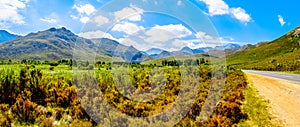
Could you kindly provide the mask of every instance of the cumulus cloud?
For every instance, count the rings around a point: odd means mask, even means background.
[[[111,19],[112,20],[118,21],[123,19],[125,18],[130,21],[141,21],[142,19],[142,15],[144,12],[144,10],[132,4],[128,7],[126,7],[118,11],[112,13],[113,19]],[[91,16],[96,10],[94,6],[90,4],[86,4],[84,5],[73,5],[73,9],[75,9],[79,14],[78,16],[72,15],[71,14],[71,18],[75,20],[79,19],[82,23],[86,23],[90,18],[88,17]],[[90,20],[93,20],[91,21],[97,24],[97,26],[100,26],[109,22],[110,22],[110,20],[109,18],[106,17],[101,15],[99,15]],[[124,17],[124,16],[128,16],[129,17]]]
[[[79,36],[84,38],[91,39],[106,38],[114,40],[118,40],[111,35],[111,34],[104,32],[100,30],[96,30],[98,31],[92,31],[80,33]]]
[[[144,27],[136,25],[136,24],[128,22],[121,22],[123,23],[116,24],[112,29],[112,31],[124,32],[125,33],[128,35],[134,34],[135,33],[141,30],[146,29]]]
[[[123,23],[116,24],[112,29],[112,31],[116,31],[125,33],[124,38],[114,39],[125,45],[129,46],[131,45],[141,50],[145,50],[150,48],[153,47],[161,48],[166,50],[182,48],[184,45],[184,41],[182,40],[186,37],[193,36],[193,33],[187,28],[184,25],[180,24],[157,25],[156,25],[148,29],[146,29],[143,27],[130,22],[121,22]]]
[[[182,1],[180,0],[178,0],[177,3],[178,6],[181,6],[182,5]]]
[[[220,38],[209,35],[204,32],[200,32],[194,33],[188,29],[188,28],[181,24],[156,25],[148,29],[146,29],[140,26],[128,22],[124,22],[120,24],[118,24],[111,30],[116,31],[123,32],[127,34],[125,38],[115,39],[118,41],[128,46],[132,45],[137,48],[141,50],[149,49],[155,47],[171,51],[174,51],[182,48],[186,46],[188,46],[192,48],[197,48],[209,46],[215,47],[221,44],[221,42]],[[141,31],[135,34],[131,34],[136,32],[139,31]]]
[[[105,24],[109,22],[109,19],[103,16],[99,15],[95,17],[92,19],[92,22],[96,23],[98,27],[99,26],[103,26],[101,25]]]
[[[46,18],[40,18],[40,20],[47,23],[51,23],[52,24],[58,22],[54,19]]]
[[[128,19],[128,20],[133,21],[141,21],[142,19],[142,17],[139,13],[138,15],[130,16]]]
[[[287,23],[283,20],[285,19],[280,15],[278,15],[278,20],[282,27],[283,26]]]
[[[229,14],[229,6],[222,0],[200,0],[200,1],[205,3],[208,7],[209,15],[213,16],[216,15],[220,15]]]
[[[89,17],[81,17],[80,20],[80,22],[85,23],[86,23],[90,20]]]
[[[178,39],[175,39],[172,43],[172,47],[173,45],[172,49],[178,49],[176,50],[183,48],[185,45],[186,47],[186,41]]]
[[[115,20],[117,21],[122,19],[125,18],[127,18],[123,16],[125,16],[131,15],[128,19],[128,20],[133,21],[141,21],[142,17],[141,19],[141,16],[144,12],[144,10],[140,8],[136,7],[136,6],[131,4],[130,6],[122,9],[122,10],[114,12]],[[134,15],[131,14],[136,14]]]
[[[73,9],[75,9],[81,14],[83,14],[90,15],[96,11],[95,7],[93,5],[89,4],[84,4],[86,5],[75,5],[74,4]]]
[[[79,36],[90,39],[102,38],[103,37],[115,40],[125,45],[129,46],[133,46],[138,49],[143,51],[152,48],[159,48],[170,51],[176,51],[186,46],[194,49],[196,48],[221,46],[223,42],[229,43],[233,41],[234,39],[230,37],[222,38],[215,36],[210,35],[204,32],[200,31],[196,33],[191,32],[188,28],[181,24],[157,25],[154,26],[148,29],[137,25],[130,22],[125,21],[115,25],[112,29],[112,31],[124,32],[124,37],[120,38],[114,37],[112,33],[106,33],[100,30],[96,31],[87,32],[79,34]]]
[[[79,18],[79,17],[74,15],[70,15],[70,17],[74,20],[80,19]]]
[[[26,2],[28,2],[29,1],[15,0],[1,0],[0,3],[0,13],[1,11],[0,19],[0,23],[3,24],[3,23],[8,24],[12,23],[15,24],[25,24],[24,18],[19,12],[20,9],[24,9],[26,6]]]
[[[197,32],[195,35],[197,39],[200,39],[205,42],[218,42],[219,40],[218,39],[220,38],[213,37],[210,35],[208,35],[204,32]]]
[[[125,38],[120,40],[119,38],[119,42],[120,42],[125,45],[128,46],[132,46],[138,49],[143,51],[144,50],[149,46],[147,43],[143,43],[139,41],[138,40],[137,42],[138,38]]]
[[[249,14],[247,14],[245,10],[239,7],[237,8],[233,8],[229,9],[231,10],[231,14],[234,15],[232,16],[241,22],[246,23],[250,22],[252,20]]]
[[[148,36],[150,36],[145,40],[148,42],[164,42],[177,38],[183,38],[192,35],[192,32],[187,28],[181,24],[171,24],[167,25],[157,25],[153,27],[144,33]]]
[[[199,0],[200,2],[204,2],[207,6],[208,10],[208,14],[211,16],[222,15],[230,15],[234,18],[238,20],[243,23],[247,24],[247,23],[252,21],[252,19],[250,15],[242,8],[240,7],[234,8],[230,8],[229,5],[222,0]]]
[[[79,21],[83,23],[87,23],[89,20],[89,16],[95,12],[96,12],[96,10],[94,6],[90,4],[86,4],[84,5],[73,5],[73,7],[72,8],[76,10],[79,14],[79,17],[72,15],[71,16],[72,19],[79,19]]]

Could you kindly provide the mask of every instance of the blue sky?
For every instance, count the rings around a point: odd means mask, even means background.
[[[107,15],[97,11],[104,6],[104,11],[115,12],[120,12],[119,16],[122,16],[122,11],[135,14],[134,16],[127,19],[118,20],[118,23],[111,27],[107,36],[125,43],[143,42],[147,40],[158,45],[152,45],[155,47],[174,49],[183,47],[183,43],[191,47],[201,47],[195,39],[207,40],[212,42],[218,38],[223,42],[227,43],[231,42],[243,45],[249,43],[254,44],[261,41],[266,41],[273,40],[283,35],[296,27],[300,24],[300,13],[296,11],[299,2],[292,0],[281,1],[277,0],[265,0],[261,1],[255,0],[194,0],[186,1],[177,0],[167,1],[179,7],[168,8],[160,4],[165,2],[153,0],[143,0],[137,1],[131,0],[113,3],[111,0],[4,0],[0,1],[0,29],[8,30],[10,32],[25,35],[31,32],[41,31],[53,27],[65,27],[77,34],[88,37],[92,35],[91,31],[94,27],[91,23],[98,15],[98,20],[101,20],[102,25],[109,24],[110,21],[116,20],[118,15]],[[164,15],[152,13],[146,13],[146,10],[156,9],[158,8],[169,13],[183,12],[183,14],[178,15],[181,19]],[[150,39],[150,35],[153,36],[158,33],[167,35],[160,37],[169,44],[162,45],[155,42],[155,38]],[[188,3],[194,4],[200,11],[196,11],[184,5],[192,6]],[[174,30],[170,32],[177,33],[177,39],[168,34],[168,30]],[[171,44],[182,44],[178,47],[166,47]],[[190,17],[195,17],[193,22],[188,21]],[[105,10],[105,5],[112,8]],[[203,23],[196,22],[196,20],[203,20]],[[214,30],[204,31],[211,28],[215,28]],[[185,18],[187,22],[179,21]],[[166,32],[157,31],[157,29],[163,30]],[[183,40],[190,43],[179,42]],[[199,30],[193,31],[194,27]],[[85,34],[82,33],[84,30]]]

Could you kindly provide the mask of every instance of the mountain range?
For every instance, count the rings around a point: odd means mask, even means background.
[[[241,48],[241,46],[237,44],[234,44],[230,43],[223,46],[217,46],[213,48],[211,47],[206,47],[194,49],[190,48],[186,46],[181,49],[182,50],[177,51],[169,52],[165,50],[157,48],[152,48],[144,52],[151,56],[155,58],[161,58],[169,56],[182,55],[191,55],[203,53],[211,51],[216,51],[233,50],[235,51]]]
[[[90,40],[79,37],[70,31],[65,28],[58,29],[52,28],[44,31],[40,31],[36,33],[31,33],[25,36],[15,38],[15,39],[5,42],[0,44],[0,59],[13,59],[20,60],[24,59],[43,60],[52,60],[71,59],[73,56],[73,51],[77,45],[78,52],[81,52],[81,56],[91,57],[87,54],[93,54],[96,52],[102,55],[100,56],[108,57],[105,51],[97,49],[95,44]]]
[[[4,30],[0,30],[0,43],[15,39],[17,36],[18,38],[18,35],[12,34]]]
[[[132,46],[126,46],[114,40],[108,39],[107,38],[91,39],[91,40],[80,37],[73,33],[69,30],[63,27],[64,28],[51,28],[47,30],[41,31],[35,33],[31,33],[25,36],[17,36],[0,44],[0,60],[12,59],[17,60],[27,59],[40,60],[50,60],[73,59],[92,59],[96,57],[100,59],[115,58],[122,61],[129,62],[140,62],[149,60],[159,58],[178,55],[190,55],[203,53],[209,51],[217,50],[234,49],[234,50],[240,47],[239,45],[235,44],[229,44],[222,46],[218,46],[214,48],[208,47],[193,49],[185,47],[178,51],[171,52],[157,48],[150,49],[146,51],[140,51]],[[5,37],[1,38],[2,39],[8,38],[9,34]]]
[[[147,54],[143,52],[138,50],[132,46],[127,46],[123,45],[116,41],[109,39],[105,38],[101,38],[99,39],[93,39],[92,41],[98,45],[98,47],[99,47],[105,51],[110,55],[112,56],[120,59],[127,62],[139,62],[137,63],[144,61],[152,59],[152,57]]]
[[[114,61],[135,62],[141,62],[173,56],[179,56],[187,58],[189,56],[193,56],[199,54],[198,56],[202,56],[210,52],[221,52],[225,51],[227,55],[227,64],[243,69],[289,71],[293,71],[298,70],[300,73],[300,26],[277,39],[270,41],[266,41],[255,44],[249,44],[242,46],[235,44],[227,44],[222,46],[208,47],[193,49],[189,47],[184,47],[177,51],[168,51],[157,48],[153,48],[146,51],[141,51],[132,46],[126,46],[114,40],[105,38],[93,39],[92,40],[80,37],[65,28],[51,28],[47,30],[31,33],[25,36],[18,36],[3,30],[0,30],[0,60],[8,60],[8,59],[20,61],[24,59],[37,60],[44,61],[42,60],[55,61],[63,59],[88,60],[107,60],[113,58]]]

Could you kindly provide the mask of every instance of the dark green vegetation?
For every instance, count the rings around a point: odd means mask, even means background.
[[[244,69],[262,70],[273,71],[299,71],[300,69],[300,27],[297,27],[296,29],[281,37],[273,41],[259,44],[259,45],[254,46],[252,45],[248,45],[248,46],[245,50],[233,55],[229,56],[228,60],[228,64],[229,64],[236,67]]]
[[[176,126],[229,126],[234,125],[248,118],[246,113],[242,109],[242,102],[245,97],[243,93],[247,86],[246,79],[242,72],[232,68],[228,68],[225,88],[221,98],[218,102],[212,115],[206,120],[197,120],[210,89],[210,84],[212,80],[211,73],[211,65],[203,59],[198,62],[185,64],[183,61],[183,68],[187,67],[186,71],[181,71],[179,67],[173,62],[169,61],[165,62],[165,66],[157,65],[123,64],[125,63],[115,64],[99,62],[95,65],[91,65],[87,62],[77,62],[75,67],[73,61],[73,69],[78,68],[83,72],[73,78],[70,65],[70,61],[62,61],[57,65],[38,64],[32,65],[27,61],[22,64],[0,65],[0,126],[31,126],[35,125],[40,126],[97,126],[97,122],[103,120],[93,113],[99,111],[100,105],[93,106],[89,104],[97,104],[105,100],[119,111],[128,115],[138,117],[145,116],[151,116],[163,111],[171,105],[176,99],[181,85],[186,84],[192,84],[199,85],[198,93],[194,103],[188,113]],[[115,86],[130,83],[137,89],[133,92],[137,94],[151,90],[154,94],[160,92],[155,85],[166,85],[160,94],[152,101],[138,103],[122,95],[126,94],[130,91],[118,91]],[[109,119],[104,120],[111,124],[113,123],[119,126],[126,126],[126,124],[141,125],[145,124],[132,121],[126,121],[122,118],[116,117],[112,114],[107,113]],[[202,74],[198,77],[187,77],[186,82],[181,82],[180,75],[184,73],[194,73],[198,71]],[[113,78],[121,78],[126,74],[130,77],[122,82],[114,82]],[[112,73],[114,68],[118,68],[118,70],[130,70],[128,71],[119,71],[113,77]],[[88,85],[96,82],[97,88]],[[99,98],[102,91],[104,99]],[[93,119],[87,114],[92,112]],[[95,78],[87,74],[95,74]],[[164,82],[159,83],[160,79]],[[157,77],[153,79],[148,77]],[[82,98],[80,101],[78,95]]]

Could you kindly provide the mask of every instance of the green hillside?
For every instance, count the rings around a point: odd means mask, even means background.
[[[285,35],[273,41],[266,43],[264,43],[260,45],[255,47],[251,47],[251,49],[235,54],[232,55],[227,58],[227,61],[229,65],[238,67],[242,69],[266,70],[271,71],[299,71],[300,69],[300,36],[299,38],[300,32],[300,27],[297,27],[297,28],[293,30]]]

